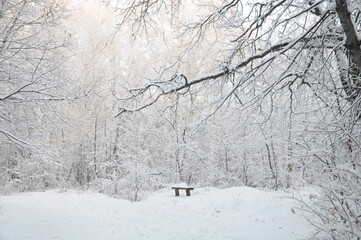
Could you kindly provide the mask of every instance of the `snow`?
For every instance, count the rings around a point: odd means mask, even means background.
[[[158,191],[149,196],[146,200],[134,203],[124,200],[116,199],[97,193],[80,193],[70,190],[63,192],[57,190],[35,193],[25,193],[0,197],[0,240],[19,240],[26,239],[47,240],[51,239],[82,240],[88,239],[127,240],[148,239],[161,240],[165,239],[228,240],[244,239],[248,240],[257,239],[304,239],[310,236],[313,229],[303,217],[302,212],[295,207],[299,203],[291,198],[292,194],[281,192],[268,192],[246,187],[238,187],[220,190],[213,188],[196,188],[191,197],[186,197],[185,193],[181,191],[181,196],[175,197],[174,192],[169,188]]]

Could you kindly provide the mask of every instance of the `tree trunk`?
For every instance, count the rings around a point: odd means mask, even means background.
[[[361,53],[360,44],[351,18],[351,14],[349,11],[346,0],[336,0],[336,11],[339,18],[346,37],[344,46],[347,50],[347,54],[349,58],[348,75],[347,81],[343,80],[342,84],[345,89],[347,95],[350,102],[354,102],[360,95],[361,91]]]

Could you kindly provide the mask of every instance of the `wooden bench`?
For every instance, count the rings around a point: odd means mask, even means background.
[[[186,195],[189,196],[191,195],[190,191],[193,190],[194,190],[194,188],[188,187],[173,187],[171,188],[175,190],[175,196],[179,196],[179,190],[184,190],[186,191]]]

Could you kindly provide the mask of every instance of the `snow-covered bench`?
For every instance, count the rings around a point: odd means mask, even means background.
[[[171,188],[175,190],[175,195],[178,196],[179,196],[179,190],[184,190],[186,191],[186,195],[189,196],[191,195],[190,191],[195,189],[191,187],[173,187]]]

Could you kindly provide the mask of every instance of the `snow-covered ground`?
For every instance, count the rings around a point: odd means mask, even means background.
[[[296,239],[306,239],[312,231],[312,227],[308,223],[301,215],[301,211],[296,210],[297,202],[289,198],[290,194],[279,192],[267,192],[255,189],[242,187],[219,190],[214,188],[195,189],[191,197],[186,197],[183,191],[179,197],[175,197],[172,189],[164,189],[153,194],[144,201],[134,203],[124,200],[114,199],[98,193],[78,193],[70,190],[61,193],[58,189],[41,193],[25,193],[0,197],[0,240],[6,240],[49,240],[53,239],[76,240],[141,240],[145,239],[164,240],[176,239],[183,240],[240,240],[265,239],[269,240]]]

